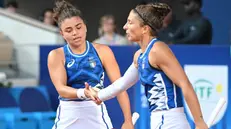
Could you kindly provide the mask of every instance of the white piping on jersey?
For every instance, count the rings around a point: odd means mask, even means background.
[[[141,57],[139,58],[143,58],[143,57],[146,53],[149,47],[154,40],[156,40],[156,38],[155,38],[151,40],[148,45],[145,51]]]
[[[164,92],[166,97],[165,103],[166,102],[166,108],[169,109],[169,107],[168,107],[168,96],[167,96],[167,90],[166,90],[166,86],[165,83],[163,79],[162,76],[161,76],[161,81],[163,83],[164,90],[166,91]],[[160,74],[161,75],[161,74]]]
[[[81,57],[85,56],[88,52],[90,48],[90,44],[89,46],[90,43],[87,41],[86,40],[87,44],[87,49],[84,53],[83,55],[79,55],[72,53],[72,52],[67,44],[67,47],[68,51],[72,56],[77,57]]]
[[[173,82],[174,94],[174,99],[175,107],[177,107],[177,103],[176,100],[177,96],[176,91],[176,86]]]

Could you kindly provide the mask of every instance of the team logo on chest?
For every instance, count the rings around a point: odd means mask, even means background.
[[[94,57],[89,57],[89,59],[88,60],[91,68],[95,68],[96,66],[96,60],[95,62]]]
[[[70,59],[72,60],[68,62],[67,67],[69,68],[74,65],[75,61],[74,59]]]

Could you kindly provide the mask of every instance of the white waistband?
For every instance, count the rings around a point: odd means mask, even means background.
[[[151,112],[151,115],[155,115],[155,116],[167,114],[165,113],[169,114],[178,113],[184,113],[184,108],[182,107],[178,107],[180,108],[174,108],[167,110],[159,111],[155,111]]]
[[[93,101],[64,101],[60,100],[60,106],[71,107],[90,107],[94,106],[95,107],[100,106],[98,105]],[[104,104],[103,102],[102,104]]]

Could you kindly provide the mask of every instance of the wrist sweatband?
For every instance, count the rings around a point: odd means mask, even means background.
[[[80,99],[86,99],[87,97],[85,95],[84,89],[82,88],[78,89],[77,90],[77,97]]]

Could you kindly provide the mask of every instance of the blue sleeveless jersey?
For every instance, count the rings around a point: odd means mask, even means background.
[[[181,107],[183,106],[182,101],[182,96],[181,89],[174,84],[167,76],[163,71],[152,67],[150,63],[149,64],[148,56],[153,45],[157,40],[158,39],[153,39],[149,44],[147,47],[145,52],[140,54],[138,58],[138,67],[141,84],[145,87],[145,93],[148,100],[149,106],[149,110],[152,111],[156,111],[167,110],[172,108]]]
[[[67,75],[67,86],[70,86],[74,88],[85,88],[85,87],[84,83],[87,82],[93,87],[97,87],[97,88],[101,89],[105,86],[103,86],[104,76],[104,69],[102,65],[101,61],[95,49],[91,43],[87,41],[86,44],[87,45],[86,50],[83,54],[78,55],[73,53],[69,47],[68,44],[63,47],[65,56],[65,67]],[[60,97],[59,98],[60,100],[69,101],[82,101],[79,99],[68,99]]]

